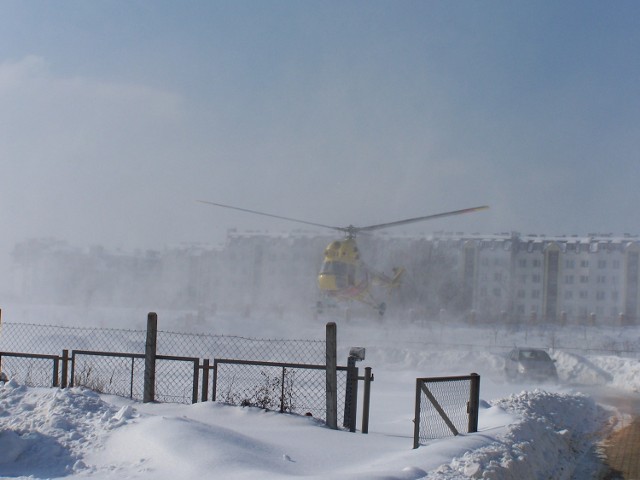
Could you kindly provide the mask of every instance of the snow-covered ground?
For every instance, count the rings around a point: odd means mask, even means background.
[[[374,374],[368,435],[331,430],[313,418],[270,412],[251,407],[235,407],[209,402],[192,405],[144,404],[79,388],[64,390],[26,387],[13,380],[0,385],[0,477],[17,478],[167,478],[280,479],[290,477],[353,479],[452,479],[475,478],[508,479],[598,479],[603,470],[596,452],[596,442],[630,412],[611,407],[608,397],[621,397],[638,405],[640,398],[640,364],[636,359],[607,355],[584,355],[570,347],[551,350],[561,381],[557,384],[515,384],[506,382],[502,371],[506,344],[548,342],[539,332],[503,332],[459,326],[424,326],[404,323],[399,327],[390,316],[384,323],[357,321],[337,324],[340,355],[354,345],[366,347],[366,359],[359,365],[372,367]],[[412,450],[415,383],[417,377],[468,374],[474,372],[481,374],[479,432],[433,441]],[[263,336],[270,326],[255,319],[219,318],[215,326],[216,333],[235,334],[250,331]],[[323,322],[295,326],[296,338],[323,337]],[[570,345],[571,329],[553,334],[553,344]],[[572,335],[596,343],[595,329]],[[292,328],[275,322],[273,338]],[[626,339],[637,341],[640,329],[624,331]]]

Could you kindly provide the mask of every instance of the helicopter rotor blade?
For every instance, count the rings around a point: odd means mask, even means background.
[[[363,231],[365,232],[403,225],[423,221],[439,218],[463,214],[487,209],[490,207],[486,206],[481,206],[464,209],[419,217],[412,218],[398,221],[364,227],[360,227],[356,229],[358,232]]]
[[[235,210],[279,219],[308,225],[331,229],[346,232],[348,229],[341,227],[330,226],[322,224],[291,218],[268,213],[247,209],[223,204],[211,202],[210,201],[198,200],[198,202],[202,203]]]

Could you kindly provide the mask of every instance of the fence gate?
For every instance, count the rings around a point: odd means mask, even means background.
[[[461,430],[469,433],[477,431],[479,402],[479,390],[480,378],[478,374],[473,373],[467,376],[420,378],[416,379],[416,393],[414,427],[414,449],[427,440],[458,435]]]

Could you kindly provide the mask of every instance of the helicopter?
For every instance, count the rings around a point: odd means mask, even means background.
[[[429,220],[474,212],[489,209],[486,205],[373,225],[358,227],[351,225],[344,227],[327,225],[248,209],[204,200],[197,200],[201,203],[215,206],[307,225],[338,231],[344,233],[344,238],[332,241],[324,250],[324,258],[319,271],[317,281],[319,289],[325,301],[318,301],[316,305],[318,313],[322,313],[325,307],[334,305],[335,301],[342,302],[348,302],[357,301],[375,309],[381,317],[386,312],[386,303],[376,299],[372,290],[374,286],[380,286],[389,293],[400,286],[401,280],[405,270],[402,266],[393,268],[391,276],[375,270],[361,260],[360,253],[356,241],[356,236],[361,233],[367,234],[374,231]]]

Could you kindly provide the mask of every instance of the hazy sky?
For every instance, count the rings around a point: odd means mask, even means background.
[[[79,245],[157,248],[179,242],[219,242],[227,228],[286,230],[297,226],[199,204],[197,198],[333,225],[367,225],[485,204],[492,210],[421,225],[419,231],[448,230],[488,233],[513,231],[550,234],[640,233],[637,210],[640,200],[640,1],[298,1],[68,1],[0,0],[0,187],[1,255],[25,238],[51,236]]]

